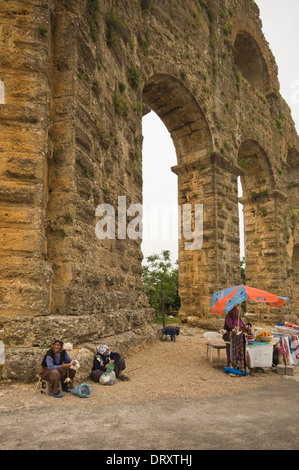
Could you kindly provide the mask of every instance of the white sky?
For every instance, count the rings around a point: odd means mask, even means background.
[[[176,261],[178,257],[177,228],[177,176],[169,169],[177,164],[175,152],[171,137],[163,123],[152,111],[143,118],[143,210],[144,214],[142,251],[145,258],[154,253],[159,253],[163,250],[170,250],[172,261]],[[298,26],[299,12],[299,0],[256,0],[260,13],[265,38],[268,42],[277,62],[281,94],[290,107],[297,130],[299,130],[299,62],[298,58],[299,30]],[[167,218],[167,206],[170,210],[171,217]],[[245,254],[241,246],[241,257]]]

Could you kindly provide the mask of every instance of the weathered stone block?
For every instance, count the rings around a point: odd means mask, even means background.
[[[276,368],[278,376],[279,375],[286,375],[286,366],[281,364],[278,364]]]
[[[0,184],[0,201],[5,202],[20,204],[27,204],[31,205],[35,201],[36,195],[36,188],[26,187],[12,186],[4,185]]]
[[[10,207],[8,211],[7,209],[0,207],[0,223],[2,228],[7,227],[19,226],[26,225],[30,225],[31,228],[36,228],[40,227],[41,211],[34,208],[26,207],[20,208]]]
[[[39,372],[41,362],[43,357],[45,353],[45,350],[34,348],[5,348],[5,364],[2,371],[3,377],[5,379],[21,381],[26,382],[32,382],[36,380]]]
[[[30,231],[17,229],[13,230],[4,229],[0,229],[0,253],[5,255],[9,252],[25,252],[32,253],[36,252],[37,247],[40,247],[40,252],[42,247],[41,244],[41,235],[39,231]]]
[[[32,321],[32,329],[33,345],[44,346],[50,345],[54,338],[62,339],[65,342],[71,342],[77,346],[87,341],[92,341],[100,336],[103,326],[99,316],[95,315],[68,316],[64,315],[50,316],[46,316],[34,317]]]
[[[285,374],[289,376],[294,376],[295,374],[295,366],[293,365],[286,365],[285,370]]]
[[[13,178],[20,178],[24,180],[35,180],[38,176],[38,165],[36,161],[28,158],[9,157],[7,161],[6,170],[6,175],[8,179]]]
[[[49,286],[46,284],[42,286],[35,284],[30,284],[27,282],[18,281],[14,280],[15,281],[2,282],[0,285],[1,300],[0,301],[0,312],[4,315],[6,311],[10,314],[19,315],[21,317],[28,314],[27,312],[31,312],[32,315],[36,315],[39,312],[49,313],[50,297]]]

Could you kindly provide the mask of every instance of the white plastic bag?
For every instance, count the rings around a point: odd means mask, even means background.
[[[112,385],[114,384],[116,380],[116,376],[114,371],[112,371],[108,373],[103,373],[100,377],[100,381],[99,379],[100,384],[107,385]]]
[[[75,360],[75,364],[73,366],[72,364],[70,368],[76,370],[80,368],[80,364],[79,364],[78,360]]]

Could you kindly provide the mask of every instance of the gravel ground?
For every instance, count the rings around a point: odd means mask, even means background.
[[[132,380],[125,382],[117,380],[113,386],[105,386],[86,380],[92,387],[92,393],[89,399],[85,400],[70,394],[61,399],[55,399],[35,389],[35,384],[5,383],[0,385],[0,412],[21,409],[27,410],[55,404],[57,410],[65,405],[66,399],[69,406],[73,404],[77,408],[113,401],[119,403],[126,403],[149,402],[161,399],[187,398],[202,398],[233,395],[239,392],[253,390],[264,386],[281,385],[285,378],[277,374],[274,368],[266,371],[255,370],[245,377],[232,377],[224,373],[222,369],[226,364],[226,355],[225,350],[221,350],[219,360],[215,350],[212,366],[207,356],[206,341],[202,331],[195,329],[181,328],[181,333],[175,341],[167,340],[138,346],[126,356],[127,364],[127,372]]]
[[[206,353],[206,342],[202,331],[183,327],[175,343],[169,340],[140,346],[127,355],[127,371],[132,379],[127,382],[118,381],[111,387],[87,381],[92,387],[91,398],[81,398],[65,392],[63,398],[57,399],[35,390],[35,384],[6,383],[0,385],[0,450],[97,450],[97,463],[105,465],[114,454],[142,457],[140,468],[151,465],[152,454],[155,459],[157,450],[180,455],[180,451],[217,450],[298,450],[298,420],[299,406],[298,401],[299,373],[293,377],[279,375],[272,369],[267,372],[255,371],[246,376],[231,377],[222,371],[226,363],[226,352],[222,349],[220,360],[215,353],[212,367]],[[196,452],[192,465],[197,468],[202,460]],[[67,453],[68,465],[70,456],[77,454]],[[147,451],[146,455],[138,452]]]

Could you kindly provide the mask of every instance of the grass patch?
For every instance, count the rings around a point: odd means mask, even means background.
[[[170,317],[167,315],[165,315],[165,325],[179,324],[180,322],[179,316]],[[154,323],[162,326],[163,324],[162,314],[158,315],[157,316],[155,320]]]

